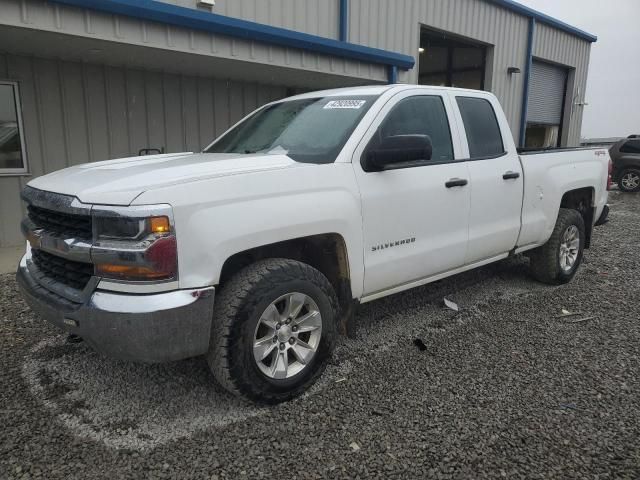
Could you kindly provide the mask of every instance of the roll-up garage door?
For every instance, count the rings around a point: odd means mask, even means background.
[[[530,82],[530,89],[528,102],[527,123],[534,124],[559,125],[562,123],[562,111],[564,102],[566,81],[567,77],[567,70],[547,63],[537,61],[533,61],[532,66]]]

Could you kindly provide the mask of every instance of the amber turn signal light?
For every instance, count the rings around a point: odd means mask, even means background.
[[[166,277],[165,272],[157,272],[147,267],[139,266],[131,266],[108,264],[96,264],[96,274],[110,278],[119,279],[152,280],[161,279]]]
[[[151,217],[150,221],[151,233],[166,233],[170,231],[170,225],[168,217],[164,216],[159,216],[155,217]]]

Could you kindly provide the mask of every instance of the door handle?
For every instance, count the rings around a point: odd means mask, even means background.
[[[446,188],[459,187],[467,186],[468,182],[466,179],[455,178],[451,179],[445,183]]]
[[[512,171],[507,171],[502,176],[504,180],[516,179],[520,177],[520,173]]]

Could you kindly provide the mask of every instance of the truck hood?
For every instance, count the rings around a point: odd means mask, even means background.
[[[244,154],[194,153],[183,153],[124,158],[120,159],[77,165],[39,177],[29,182],[29,186],[41,190],[74,196],[84,203],[115,205],[128,205],[138,196],[146,191],[164,186],[224,176],[250,173],[268,170],[300,167],[309,165],[296,162],[284,154],[260,154],[248,155]]]

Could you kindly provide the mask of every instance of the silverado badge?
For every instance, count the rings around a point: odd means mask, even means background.
[[[407,239],[399,240],[377,245],[371,247],[371,251],[373,252],[408,244],[413,243],[417,240],[413,237]]]

